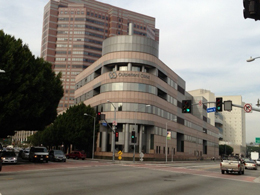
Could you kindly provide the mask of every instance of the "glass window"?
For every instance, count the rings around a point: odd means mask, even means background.
[[[123,90],[123,83],[113,83],[112,86],[112,90]]]
[[[132,71],[136,71],[141,72],[141,68],[137,66],[132,66]]]
[[[119,69],[121,71],[127,71],[128,69],[128,67],[126,66],[120,66]]]
[[[138,91],[145,92],[146,92],[146,86],[148,85],[144,84],[139,84]]]

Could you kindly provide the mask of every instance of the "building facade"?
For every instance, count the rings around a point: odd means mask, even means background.
[[[243,108],[233,106],[231,111],[225,111],[223,105],[223,111],[218,113],[214,112],[208,113],[208,117],[211,119],[211,124],[216,126],[219,130],[219,136],[220,140],[219,144],[222,145],[226,144],[231,146],[234,150],[234,154],[241,155],[246,155],[246,131],[245,116],[245,112]],[[203,96],[207,102],[215,102],[216,98],[215,94],[208,90],[202,89],[196,89],[198,90],[189,91],[190,94],[194,96]],[[235,104],[243,107],[245,103],[242,100],[242,96],[219,96],[223,98],[223,102],[226,101],[231,100],[233,104]],[[211,107],[215,107],[215,104],[210,103]]]
[[[182,100],[189,99],[195,101],[191,95],[185,91],[185,81],[174,72],[158,58],[158,42],[150,38],[133,35],[130,24],[129,35],[121,35],[108,38],[103,42],[102,57],[78,75],[76,77],[75,103],[85,102],[85,104],[95,108],[97,112],[104,114],[109,125],[103,126],[101,123],[95,144],[95,156],[101,158],[111,157],[113,152],[123,151],[123,158],[133,158],[133,152],[138,154],[143,151],[145,159],[162,159],[166,158],[181,159],[192,159],[217,157],[219,153],[218,142],[218,129],[210,124],[206,114],[206,107],[202,107],[202,110],[195,115],[182,113]],[[118,141],[115,141],[115,137],[110,128],[111,124],[116,124],[116,130],[118,134]],[[133,143],[131,137],[133,131],[136,137],[136,143]]]
[[[127,35],[129,30],[128,25],[130,22],[134,24],[134,34],[143,37],[148,37],[159,42],[159,30],[155,28],[155,18],[123,9],[93,0],[50,0],[46,5],[44,10],[42,36],[41,51],[41,57],[52,64],[52,68],[57,73],[62,72],[62,78],[64,91],[64,95],[59,104],[58,108],[58,112],[65,110],[70,106],[74,104],[75,76],[81,72],[91,64],[101,57],[102,51],[102,41],[109,37],[117,35]]]

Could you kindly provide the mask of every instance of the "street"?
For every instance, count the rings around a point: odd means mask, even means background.
[[[156,194],[160,195],[173,194],[188,194],[197,195],[206,194],[217,195],[234,194],[238,195],[251,194],[258,194],[260,189],[260,169],[256,170],[246,170],[245,175],[229,174],[221,174],[219,168],[219,162],[171,162],[166,164],[158,162],[138,162],[134,163],[130,162],[116,162],[97,160],[73,160],[69,159],[66,163],[33,163],[14,165],[4,165],[1,173],[0,171],[0,191],[1,195],[58,194],[76,194],[105,195],[120,194],[128,195],[137,194],[147,195]]]

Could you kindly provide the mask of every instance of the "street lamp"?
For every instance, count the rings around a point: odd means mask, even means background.
[[[93,144],[92,155],[92,159],[94,159],[94,149],[95,135],[95,123],[96,117],[89,115],[86,113],[84,113],[85,116],[89,116],[93,118],[94,119],[94,123],[93,134]]]
[[[260,57],[256,57],[254,58],[250,57],[247,61],[246,59],[247,62],[251,62],[255,60],[256,59],[260,58]]]
[[[135,141],[134,143],[134,151],[133,158],[133,162],[135,162]],[[136,119],[135,121],[135,130],[136,132],[136,129],[138,134],[138,130],[136,126]],[[140,108],[145,107],[150,107],[150,105],[146,105],[144,106],[143,106]],[[139,108],[138,107],[135,111],[137,114],[137,112]],[[135,114],[136,116],[138,115],[136,114]],[[140,151],[139,152],[140,154]]]
[[[113,162],[115,159],[115,136],[113,134],[115,134],[115,128],[116,124],[115,126],[116,120],[116,108],[114,104],[109,100],[106,101],[111,104],[114,108],[114,120],[112,129],[113,131],[112,132],[113,137],[112,135],[112,140],[113,154]]]
[[[0,73],[5,73],[5,70],[0,69]]]

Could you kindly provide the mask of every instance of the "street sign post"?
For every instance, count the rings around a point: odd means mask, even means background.
[[[216,107],[210,107],[212,108],[207,108],[207,113],[212,112],[216,112]]]

